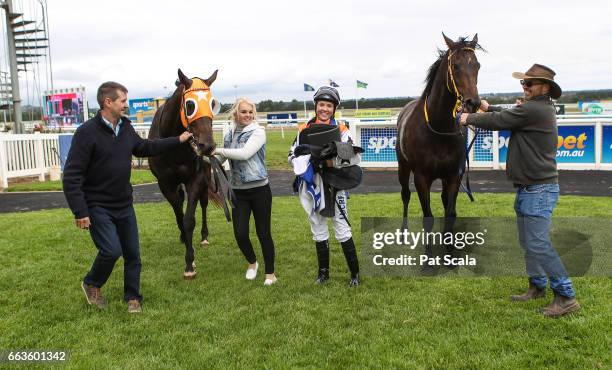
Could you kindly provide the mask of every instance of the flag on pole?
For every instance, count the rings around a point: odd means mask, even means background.
[[[315,91],[314,87],[308,84],[304,83],[303,86],[304,84],[304,91]]]
[[[329,86],[337,88],[335,87],[341,87],[338,84],[331,79],[329,79],[328,78]]]
[[[357,80],[356,83],[357,81],[356,87],[358,88],[362,88],[367,89],[368,83]]]

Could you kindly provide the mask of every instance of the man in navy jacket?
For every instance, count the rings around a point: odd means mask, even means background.
[[[91,268],[82,282],[82,288],[89,304],[102,308],[106,308],[106,301],[99,290],[108,279],[118,258],[124,256],[124,297],[130,313],[141,312],[140,278],[141,266],[137,223],[133,207],[132,187],[130,183],[132,156],[147,157],[158,155],[185,142],[192,136],[187,131],[177,137],[154,140],[143,140],[135,131],[129,120],[122,115],[128,107],[127,100],[127,89],[121,84],[114,82],[105,82],[98,88],[97,99],[101,109],[96,116],[86,122],[76,130],[64,169],[63,188],[67,201],[75,217],[76,226],[81,229],[88,229],[98,252]]]

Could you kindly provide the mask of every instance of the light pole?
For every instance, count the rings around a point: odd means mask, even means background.
[[[235,102],[237,99],[237,91],[238,85],[233,85],[234,90],[235,94]]]

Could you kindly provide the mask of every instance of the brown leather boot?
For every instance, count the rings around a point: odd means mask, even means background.
[[[558,318],[569,313],[577,311],[581,309],[581,307],[575,298],[576,297],[569,298],[555,293],[554,298],[550,305],[542,309],[541,311],[544,316],[554,318]]]
[[[90,305],[94,305],[100,309],[105,309],[107,306],[107,302],[105,298],[101,295],[101,291],[99,287],[96,287],[92,285],[88,285],[83,282],[82,281],[81,286],[86,297],[87,303]]]
[[[528,291],[523,294],[519,295],[513,295],[509,298],[513,301],[527,301],[532,299],[536,299],[545,297],[545,293],[546,293],[545,289],[540,289],[535,285],[531,283],[529,283]]]

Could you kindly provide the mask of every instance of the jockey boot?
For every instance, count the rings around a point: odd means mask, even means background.
[[[540,310],[544,316],[554,318],[558,318],[566,314],[580,310],[581,308],[578,302],[575,297],[569,298],[554,292],[554,298],[550,305]]]
[[[352,236],[351,238],[341,243],[342,249],[344,253],[351,275],[349,282],[349,287],[358,286],[360,282],[359,277],[359,264],[356,250],[354,242]]]
[[[318,263],[318,275],[316,281],[317,284],[322,284],[326,282],[329,278],[329,249],[328,240],[323,241],[316,241],[316,248]]]
[[[537,286],[530,282],[529,285],[527,292],[524,293],[520,295],[513,295],[509,298],[513,301],[527,301],[533,299],[544,298],[546,293],[545,289],[539,289]]]

